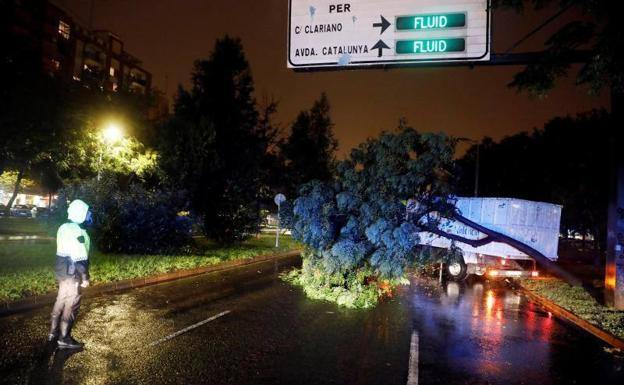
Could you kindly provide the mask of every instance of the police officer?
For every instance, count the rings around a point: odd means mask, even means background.
[[[81,225],[86,222],[90,221],[90,215],[89,206],[81,200],[73,200],[68,207],[68,222],[60,226],[57,233],[57,255],[55,269],[55,275],[59,285],[58,294],[51,315],[51,327],[48,339],[52,343],[56,338],[59,348],[82,348],[83,344],[71,337],[71,330],[76,318],[80,306],[81,294],[80,288],[85,288],[89,286],[89,276],[88,272],[89,264],[88,258],[90,245],[90,238]]]

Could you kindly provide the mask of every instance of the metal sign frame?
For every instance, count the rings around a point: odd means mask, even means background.
[[[451,65],[455,64],[464,65],[469,65],[473,63],[478,63],[485,57],[491,54],[492,12],[491,0],[487,0],[487,6],[486,11],[487,15],[486,28],[486,50],[482,55],[475,57],[445,58],[412,59],[380,60],[365,60],[359,61],[355,60],[346,65],[341,65],[336,62],[329,62],[310,64],[295,64],[291,59],[292,13],[292,4],[293,0],[289,0],[288,19],[287,54],[287,63],[292,67],[288,68],[295,71],[311,71],[361,69],[376,69],[390,67],[404,67],[417,66],[420,64],[430,64]],[[396,30],[396,17],[400,16],[395,15],[393,25]],[[482,62],[487,64],[487,61]]]

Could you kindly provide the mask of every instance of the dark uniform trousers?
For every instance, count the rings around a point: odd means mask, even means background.
[[[52,318],[60,318],[63,322],[67,322],[70,326],[73,323],[77,316],[81,301],[80,284],[80,280],[73,278],[66,278],[66,279],[59,281],[59,288],[57,297],[52,312]]]
[[[81,281],[88,280],[88,261],[83,261],[74,263],[68,258],[57,256],[55,269],[55,273],[59,286],[57,297],[51,315],[51,334],[57,335],[60,327],[60,336],[63,338],[69,336],[74,322],[77,316],[81,301]]]

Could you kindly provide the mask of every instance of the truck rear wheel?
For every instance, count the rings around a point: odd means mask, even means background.
[[[456,258],[448,263],[446,267],[446,271],[450,279],[457,282],[462,281],[466,278],[467,274],[467,266],[463,260],[463,258]]]

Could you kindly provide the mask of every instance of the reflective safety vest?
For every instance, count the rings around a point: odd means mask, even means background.
[[[86,231],[77,224],[73,222],[69,222],[60,226],[57,233],[57,255],[63,257],[69,257],[74,262],[83,261],[88,260],[88,256],[90,247],[90,239]]]

